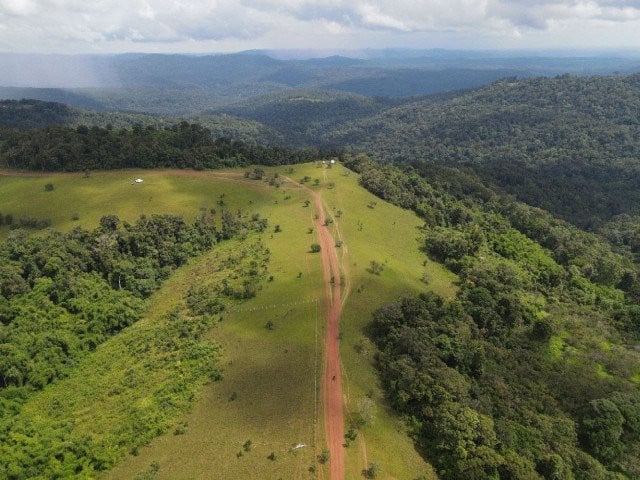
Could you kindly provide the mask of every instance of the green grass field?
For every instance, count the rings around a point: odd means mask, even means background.
[[[51,219],[54,228],[66,230],[78,225],[92,229],[103,214],[112,213],[130,222],[142,213],[174,213],[193,219],[201,208],[217,208],[221,198],[226,207],[261,213],[271,224],[261,238],[272,254],[268,272],[274,279],[266,282],[257,297],[226,313],[223,321],[210,332],[211,339],[222,345],[223,380],[204,386],[191,412],[175,420],[189,425],[182,436],[169,431],[132,455],[104,477],[112,479],[144,478],[177,479],[314,478],[308,468],[316,464],[318,479],[326,476],[314,458],[322,450],[324,434],[317,382],[321,374],[324,316],[322,273],[319,254],[309,254],[309,245],[316,240],[312,232],[314,210],[302,204],[308,196],[303,190],[285,185],[279,188],[218,172],[117,171],[92,174],[88,179],[77,173],[42,177],[0,177],[0,213]],[[415,215],[376,198],[358,185],[358,175],[340,166],[324,169],[312,164],[267,169],[299,180],[305,176],[320,180],[307,185],[322,192],[326,212],[334,217],[334,237],[343,241],[340,252],[346,292],[341,331],[341,348],[347,423],[360,415],[369,419],[346,454],[346,478],[359,478],[368,461],[380,464],[380,478],[412,479],[420,475],[435,478],[430,466],[417,453],[400,419],[386,405],[373,364],[374,348],[365,333],[373,310],[397,297],[432,290],[449,297],[455,293],[454,276],[419,251],[420,221]],[[206,256],[179,271],[153,299],[146,321],[169,304],[173,294],[206,280]],[[379,276],[366,271],[373,260],[385,266]],[[130,184],[133,177],[145,179],[141,185]],[[248,439],[253,443],[249,452],[242,449]],[[54,184],[53,192],[45,192],[47,182]],[[281,225],[282,233],[272,233],[275,224]],[[297,443],[306,446],[292,450]],[[276,460],[266,458],[273,452]],[[274,329],[265,327],[270,320]],[[9,233],[4,226],[0,234]]]
[[[170,173],[159,171],[120,170],[93,173],[86,179],[82,173],[58,174],[47,176],[0,176],[0,213],[13,215],[16,220],[20,217],[30,217],[40,219],[50,219],[54,228],[65,231],[77,226],[94,229],[101,216],[112,213],[127,221],[135,221],[141,214],[168,213],[182,215],[190,221],[197,216],[200,208],[220,208],[217,203],[223,194],[227,208],[241,208],[245,210],[258,210],[273,202],[277,198],[258,182],[242,182],[243,188],[238,188],[238,181],[230,178],[226,180],[220,179],[209,173],[190,171],[175,171]],[[9,230],[6,225],[0,228],[0,234],[6,236]],[[45,184],[53,183],[54,191],[45,191]],[[145,181],[141,184],[133,184],[132,180],[139,177]]]

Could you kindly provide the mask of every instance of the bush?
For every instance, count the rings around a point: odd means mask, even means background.
[[[554,332],[553,324],[547,319],[540,319],[535,322],[532,329],[532,334],[534,339],[541,341],[545,341],[549,340],[552,336]]]
[[[51,183],[47,183],[44,188],[46,190],[44,191],[50,192],[54,190],[54,185]]]
[[[380,275],[384,269],[384,265],[374,260],[371,260],[369,268],[367,268],[367,270],[370,274]]]
[[[344,434],[345,440],[345,445],[348,446],[354,441],[356,440],[358,434],[357,430],[353,427],[352,427]]]
[[[318,461],[322,464],[324,464],[328,462],[330,458],[330,454],[329,450],[325,449],[324,448],[318,458]]]
[[[313,244],[311,244],[310,251],[313,253],[317,253],[321,251],[321,247],[319,244],[315,243]]]
[[[177,426],[176,427],[174,431],[174,435],[182,435],[186,433],[188,429],[188,425],[187,422],[183,421]]]
[[[5,218],[5,223],[9,225],[14,229],[20,228],[43,229],[47,228],[51,226],[51,219],[39,219],[28,217],[23,217],[19,218],[17,223],[13,223],[13,219],[11,219],[11,223],[8,223],[7,220],[8,214]]]
[[[369,467],[366,469],[364,473],[366,478],[372,479],[376,478],[379,471],[379,467],[378,464],[371,462],[373,463],[369,463]]]
[[[621,438],[623,431],[624,418],[617,406],[611,401],[607,399],[597,399],[589,402],[588,406],[584,410],[579,426],[579,437],[584,447],[605,464],[612,462],[622,454],[624,447]]]

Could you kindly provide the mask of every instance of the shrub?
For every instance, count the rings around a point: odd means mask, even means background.
[[[369,268],[367,268],[367,270],[370,274],[380,275],[384,269],[384,265],[374,260],[371,260]]]
[[[373,463],[369,463],[369,467],[365,470],[365,477],[370,479],[374,479],[376,478],[379,471],[379,467],[378,464],[371,462]]]
[[[329,461],[330,457],[330,453],[329,450],[325,449],[324,448],[318,458],[318,461],[323,464],[324,464]]]

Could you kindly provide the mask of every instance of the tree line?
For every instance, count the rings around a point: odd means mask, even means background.
[[[214,139],[209,129],[184,121],[170,127],[162,128],[136,125],[129,129],[116,130],[108,126],[104,128],[96,126],[88,127],[83,125],[73,128],[62,126],[48,126],[43,128],[25,129],[0,128],[0,165],[6,168],[45,171],[81,171],[98,169],[139,168],[186,168],[199,169],[244,166],[251,164],[274,165],[307,162],[332,155],[336,152],[322,151],[313,148],[300,150],[253,145],[224,138]]]

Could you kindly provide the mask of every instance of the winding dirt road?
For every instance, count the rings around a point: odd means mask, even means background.
[[[286,180],[308,191],[312,196],[318,215],[316,226],[321,252],[327,310],[327,333],[325,345],[325,365],[323,375],[323,396],[325,433],[330,454],[329,467],[331,480],[344,480],[344,423],[343,400],[341,377],[341,363],[339,345],[339,322],[342,309],[340,269],[335,243],[330,231],[329,227],[325,226],[326,218],[321,197],[318,193],[303,185],[286,177]]]

